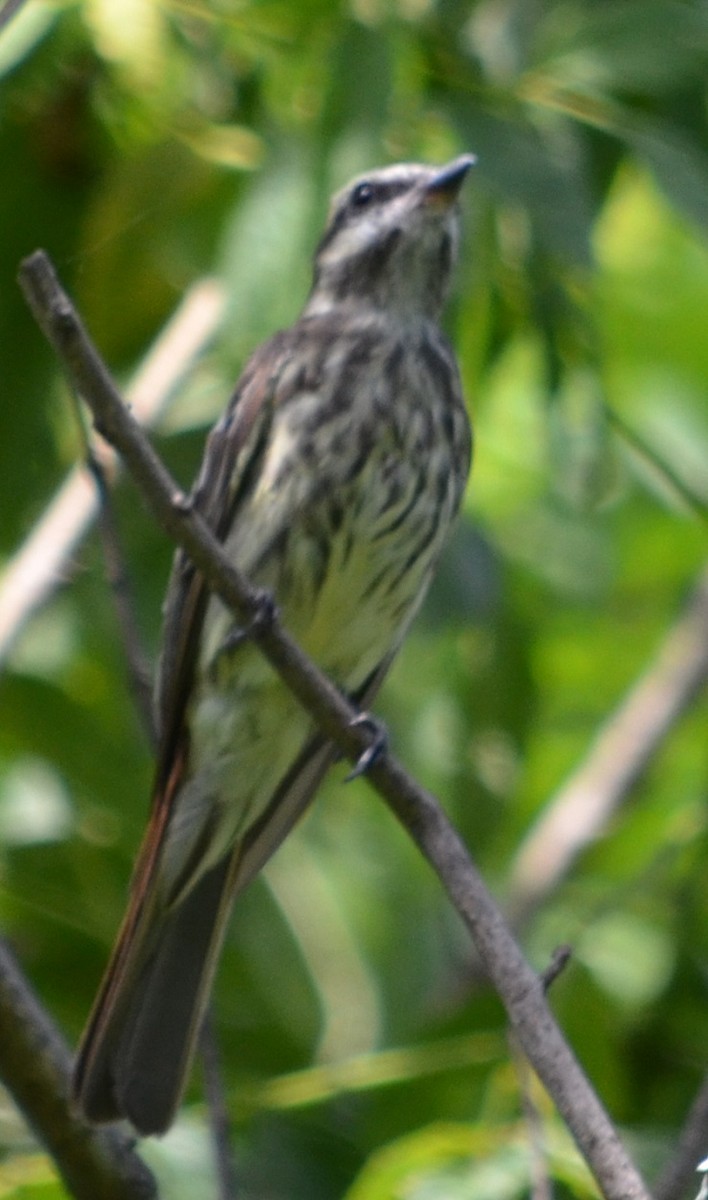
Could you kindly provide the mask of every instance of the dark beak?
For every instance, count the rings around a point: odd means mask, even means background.
[[[461,187],[469,170],[476,163],[476,156],[468,153],[453,160],[438,171],[433,176],[425,185],[426,201],[445,208],[451,207],[457,198]]]

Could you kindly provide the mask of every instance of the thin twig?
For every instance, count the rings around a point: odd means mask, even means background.
[[[69,473],[22,546],[7,565],[0,579],[0,663],[4,660],[29,618],[63,580],[71,554],[98,512],[97,498],[92,478],[85,466],[77,466]],[[203,279],[190,289],[176,312],[162,331],[127,389],[126,401],[141,424],[153,425],[175,388],[217,327],[224,309],[224,293],[214,279]],[[106,474],[110,477],[118,466],[113,451],[106,447],[101,459]]]
[[[528,1135],[531,1169],[531,1185],[530,1194],[531,1200],[553,1200],[553,1190],[547,1163],[547,1155],[544,1138],[543,1118],[534,1095],[534,1090],[537,1086],[535,1078],[527,1059],[520,1047],[516,1038],[512,1035],[509,1042],[518,1080],[522,1106]]]
[[[4,29],[9,23],[19,12],[26,2],[26,0],[5,0],[5,2],[0,10],[0,31]]]
[[[584,760],[553,799],[545,805],[540,818],[518,850],[509,872],[507,912],[515,928],[522,927],[572,866],[580,853],[601,834],[673,727],[708,680],[708,569],[703,570],[680,617],[666,634],[654,658],[611,717],[604,723]]]
[[[524,958],[470,858],[467,849],[434,797],[418,785],[389,754],[384,751],[370,768],[369,779],[435,869],[451,901],[470,932],[487,971],[503,1000],[518,1041],[564,1118],[607,1200],[645,1200],[647,1193],[614,1128],[549,1010],[541,981]],[[123,403],[44,253],[38,251],[21,265],[20,280],[37,321],[56,351],[71,382],[90,407],[99,431],[116,447],[162,527],[186,550],[214,593],[243,620],[255,622],[252,635],[266,658],[346,757],[357,761],[371,736],[362,726],[352,725],[357,713],[341,694],[303,654],[281,626],[275,614],[265,621],[262,597],[225,558],[214,535],[182,495]]]
[[[603,409],[609,425],[614,428],[621,439],[630,449],[668,488],[673,490],[686,509],[704,521],[708,521],[708,506],[704,497],[683,480],[671,463],[669,457],[665,457],[609,404],[605,402]]]
[[[540,978],[544,991],[547,992],[559,976],[565,969],[569,962],[572,956],[572,947],[565,945],[560,945],[553,950],[550,963],[547,966],[541,973]]]
[[[152,748],[156,746],[156,733],[152,700],[152,676],[136,615],[132,584],[127,569],[110,490],[101,461],[89,450],[88,467],[95,480],[99,501],[99,527],[108,582],[112,597],[126,663],[128,681],[144,731]]]
[[[655,1200],[682,1200],[698,1192],[696,1175],[699,1163],[708,1156],[708,1074],[703,1079],[692,1104],[679,1139],[675,1154],[665,1166],[654,1187]]]
[[[238,1194],[236,1166],[230,1138],[230,1116],[226,1100],[218,1041],[212,1015],[212,1010],[208,1008],[200,1036],[200,1053],[203,1070],[207,1103],[216,1159],[220,1200],[237,1200]]]
[[[137,707],[143,729],[151,746],[156,747],[156,735],[152,702],[151,674],[138,623],[133,593],[121,540],[108,478],[106,459],[115,467],[114,456],[107,445],[93,435],[87,422],[85,408],[75,396],[74,410],[85,464],[94,482],[98,500],[98,525],[107,577],[122,645],[130,690]]]
[[[133,1149],[134,1141],[116,1129],[92,1130],[72,1115],[69,1106],[70,1053],[63,1039],[35,997],[7,945],[0,940],[0,1076],[34,1131],[50,1152],[69,1191],[78,1200],[150,1200],[158,1195],[155,1179]]]

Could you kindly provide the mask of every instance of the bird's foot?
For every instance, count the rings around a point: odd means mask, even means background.
[[[388,736],[385,726],[369,713],[361,712],[349,723],[353,727],[364,727],[371,732],[372,736],[370,743],[362,753],[353,767],[345,778],[345,782],[349,782],[365,774],[386,751],[388,747]]]
[[[247,625],[243,630],[244,636],[258,639],[259,635],[267,632],[271,629],[278,616],[278,610],[276,602],[271,592],[265,589],[257,589],[255,598],[256,602],[252,615]]]
[[[258,591],[253,613],[249,621],[243,625],[234,625],[229,631],[220,645],[212,666],[212,675],[216,675],[224,665],[229,663],[234,655],[244,643],[257,638],[262,633],[270,629],[278,613],[277,607],[271,593],[264,589]]]

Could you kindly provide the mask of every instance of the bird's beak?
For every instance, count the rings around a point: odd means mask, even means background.
[[[424,186],[424,196],[426,204],[445,210],[451,207],[457,198],[461,187],[469,170],[476,162],[476,156],[472,154],[466,154],[458,157],[447,164],[434,174]]]

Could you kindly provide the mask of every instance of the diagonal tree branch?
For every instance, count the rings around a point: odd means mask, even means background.
[[[6,567],[0,580],[0,664],[5,658],[28,619],[60,582],[67,560],[97,514],[98,502],[94,480],[86,466],[78,465],[70,472],[23,544]],[[141,424],[152,425],[158,418],[166,402],[205,343],[214,333],[224,309],[224,292],[215,280],[207,278],[198,282],[188,291],[178,309],[162,331],[127,389],[126,401]],[[117,468],[116,456],[108,447],[94,446],[93,450],[106,474],[110,476]]]
[[[680,717],[708,681],[708,567],[702,571],[680,616],[669,630],[653,658],[611,717],[604,723],[584,760],[545,808],[517,852],[509,873],[507,912],[516,929],[526,924],[547,895],[556,887],[585,848],[602,833]]]
[[[132,1148],[135,1141],[116,1129],[90,1129],[71,1115],[69,1108],[70,1052],[63,1039],[35,997],[6,944],[0,940],[0,1075],[33,1129],[52,1155],[67,1186],[78,1200],[151,1200],[157,1196],[157,1188],[151,1173]]]
[[[607,1200],[644,1200],[647,1194],[639,1174],[626,1153],[613,1126],[548,1008],[541,981],[522,955],[459,837],[434,797],[419,786],[387,752],[371,766],[368,777],[436,871],[450,899],[471,933],[484,966],[501,996],[521,1047],[556,1103]],[[97,428],[121,455],[157,519],[170,536],[185,549],[209,583],[210,588],[244,620],[252,623],[252,635],[262,652],[331,739],[348,758],[357,760],[370,740],[364,726],[351,724],[357,713],[332,684],[305,657],[264,603],[263,598],[226,560],[213,534],[176,486],[123,403],[44,253],[38,251],[21,265],[20,279],[35,317],[57,353],[71,382],[92,410]]]
[[[200,1036],[200,1051],[205,1091],[209,1113],[209,1121],[214,1149],[220,1200],[238,1200],[239,1191],[235,1157],[230,1138],[231,1129],[217,1038],[212,1009],[208,1008]]]
[[[18,13],[27,1],[25,0],[6,0],[0,9],[0,31],[5,28]]]
[[[654,1187],[655,1200],[682,1200],[684,1197],[697,1194],[696,1176],[701,1160],[705,1159],[708,1148],[708,1075],[704,1075],[688,1114],[673,1157],[667,1162]]]

